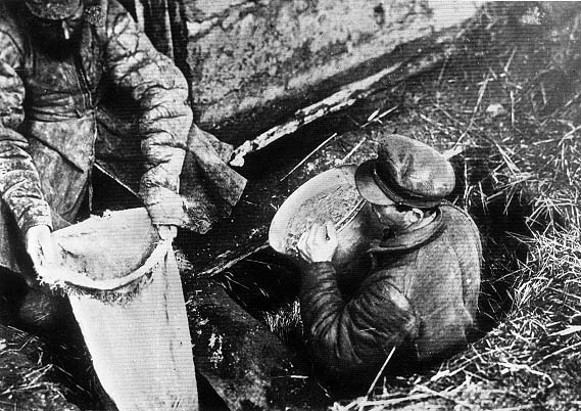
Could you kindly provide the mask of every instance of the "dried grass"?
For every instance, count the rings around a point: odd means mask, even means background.
[[[56,367],[52,364],[44,364],[43,358],[44,352],[44,347],[37,337],[32,337],[21,331],[11,327],[1,327],[0,335],[6,339],[0,337],[0,409],[36,409],[40,406],[55,409],[50,407],[58,407],[63,410],[74,409],[64,399],[64,392],[63,387],[56,383],[52,382]]]

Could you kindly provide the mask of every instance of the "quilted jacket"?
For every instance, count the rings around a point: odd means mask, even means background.
[[[27,29],[22,2],[0,2],[0,190],[3,215],[0,224],[0,265],[15,269],[14,264],[8,261],[15,244],[13,234],[7,235],[16,225],[23,234],[29,227],[43,224],[56,228],[74,220],[87,193],[91,170],[95,160],[94,147],[97,130],[96,111],[104,90],[111,86],[130,95],[138,104],[138,130],[146,163],[139,191],[154,223],[182,225],[185,217],[182,199],[179,195],[179,178],[185,154],[186,139],[192,122],[192,112],[188,105],[188,86],[184,77],[170,59],[157,51],[122,6],[115,0],[88,0],[82,25],[79,51],[56,56],[40,47]]]
[[[376,375],[392,350],[396,349],[392,362],[404,359],[416,364],[434,361],[467,344],[467,334],[474,329],[480,283],[481,255],[480,236],[474,223],[467,214],[453,206],[445,205],[432,223],[420,229],[383,240],[371,245],[368,254],[372,263],[369,271],[361,272],[360,277],[350,284],[344,284],[338,280],[341,276],[330,262],[309,264],[304,271],[300,294],[301,309],[306,333],[315,361],[328,376],[338,378],[360,374]]]

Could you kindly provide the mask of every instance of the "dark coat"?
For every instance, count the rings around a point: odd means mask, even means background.
[[[469,216],[456,207],[446,205],[441,207],[434,221],[418,230],[372,244],[368,254],[373,262],[371,270],[362,274],[357,284],[341,289],[332,263],[312,263],[304,270],[300,296],[302,314],[309,345],[316,362],[330,376],[339,377],[362,373],[377,374],[393,347],[397,348],[394,360],[400,355],[420,363],[434,361],[467,344],[467,335],[474,326],[480,285],[481,247],[479,232]]]
[[[87,0],[87,8],[82,26],[79,50],[59,55],[40,47],[26,24],[21,2],[0,2],[0,187],[2,215],[0,219],[0,265],[18,270],[18,263],[13,259],[18,232],[24,233],[29,227],[42,224],[57,228],[75,220],[82,202],[86,197],[92,168],[95,160],[94,148],[97,131],[96,111],[104,88],[110,85],[128,92],[139,107],[138,127],[145,164],[139,191],[154,223],[183,225],[186,217],[182,199],[179,195],[179,177],[184,159],[186,142],[193,118],[188,103],[188,86],[184,77],[171,60],[156,50],[125,9],[115,0]]]

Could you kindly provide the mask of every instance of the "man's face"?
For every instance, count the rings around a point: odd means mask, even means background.
[[[412,210],[406,209],[402,210],[398,208],[396,204],[393,203],[388,205],[382,205],[372,204],[372,208],[376,216],[382,225],[395,231],[400,231],[408,227],[417,221]]]
[[[82,1],[80,6],[72,16],[62,20],[52,20],[42,19],[35,16],[31,15],[29,21],[32,26],[31,31],[41,44],[56,50],[61,47],[73,44],[78,39],[83,17],[84,7]]]

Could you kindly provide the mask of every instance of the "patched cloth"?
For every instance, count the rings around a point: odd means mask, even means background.
[[[455,184],[455,175],[451,165],[444,156],[431,147],[419,141],[400,135],[390,135],[382,138],[379,142],[377,159],[369,160],[360,165],[356,172],[356,183],[361,195],[369,202],[380,205],[388,205],[393,203],[422,208],[429,208],[438,205],[442,199],[451,193]]]
[[[96,159],[95,145],[107,146],[98,118],[106,90],[117,90],[134,103],[131,133],[117,135],[131,150],[117,152],[123,160],[135,162],[139,175],[121,175],[120,179],[138,192],[154,224],[167,224],[197,228],[198,204],[188,198],[195,196],[189,192],[210,181],[215,184],[222,177],[212,175],[213,171],[227,170],[231,185],[223,189],[230,195],[218,199],[226,204],[219,210],[223,215],[240,197],[245,181],[225,165],[216,150],[210,150],[207,136],[192,126],[192,113],[188,101],[188,85],[183,75],[171,60],[156,50],[128,13],[117,0],[85,0],[86,10],[92,17],[82,19],[78,51],[59,50],[59,56],[40,46],[26,24],[29,13],[23,2],[0,2],[0,192],[2,196],[0,222],[0,265],[16,271],[22,271],[15,247],[21,247],[21,234],[33,225],[48,225],[55,229],[76,221],[80,209],[89,189],[91,172]],[[186,152],[189,163],[195,162],[205,179],[184,188],[179,185]],[[222,168],[207,168],[208,163],[219,164]],[[199,231],[208,230],[208,222]]]
[[[481,256],[482,252],[479,233],[475,224],[467,214],[456,207],[447,204],[441,206],[434,221],[420,229],[370,244],[368,254],[373,262],[369,270],[361,270],[358,278],[353,278],[349,284],[338,283],[338,276],[332,263],[326,262],[310,264],[304,271],[300,295],[301,310],[308,342],[315,361],[329,376],[348,378],[356,375],[373,377],[378,373],[393,348],[397,349],[391,361],[410,360],[414,363],[425,363],[443,359],[466,345],[469,333],[474,330],[480,284]],[[398,372],[388,364],[387,371]]]

